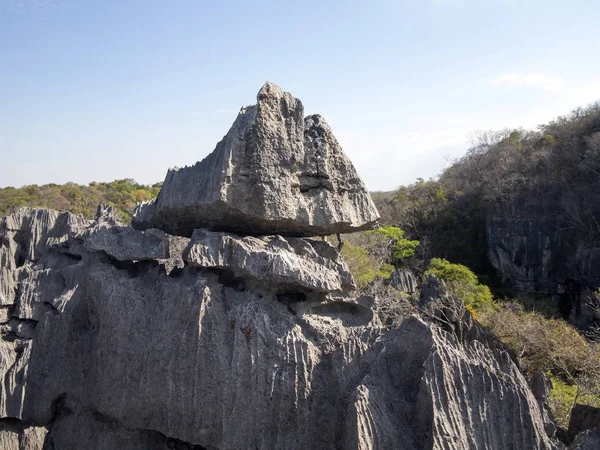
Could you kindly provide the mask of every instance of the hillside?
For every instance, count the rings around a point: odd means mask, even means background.
[[[438,180],[420,181],[391,193],[379,193],[373,197],[385,222],[405,229],[408,238],[421,240],[419,251],[422,258],[440,257],[469,266],[494,287],[497,294],[527,296],[536,295],[542,300],[536,307],[555,310],[583,328],[596,328],[600,317],[595,316],[590,305],[591,296],[600,286],[600,279],[595,268],[600,262],[600,198],[598,194],[600,186],[600,103],[596,103],[532,130],[512,129],[478,134],[464,157],[457,161],[442,173]]]
[[[93,182],[86,186],[73,183],[67,183],[63,185],[51,184],[41,185],[30,185],[19,188],[10,187],[0,188],[0,216],[12,214],[20,207],[38,207],[81,214],[88,219],[93,217],[99,204],[110,204],[119,212],[124,220],[129,221],[135,204],[155,198],[163,183],[156,183],[152,185],[142,185],[131,179],[123,179],[110,182]]]

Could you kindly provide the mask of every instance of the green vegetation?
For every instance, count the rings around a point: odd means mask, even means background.
[[[415,250],[420,244],[418,240],[409,240],[404,238],[405,232],[400,228],[392,226],[385,227],[382,227],[375,230],[365,232],[365,235],[372,241],[373,245],[382,245],[388,249],[388,259],[391,265],[398,267],[404,259],[414,256]]]
[[[517,352],[528,372],[542,371],[551,373],[567,381],[571,381],[582,375],[600,375],[599,357],[598,350],[583,337],[578,332],[575,328],[562,319],[549,319],[536,312],[526,312],[519,303],[506,303],[500,310],[484,316],[483,323],[490,327],[494,334]]]
[[[86,186],[70,183],[62,185],[50,184],[40,186],[32,185],[16,188],[12,187],[0,188],[0,216],[11,214],[21,207],[38,207],[71,212],[81,214],[87,218],[92,218],[96,212],[98,204],[110,204],[120,213],[125,221],[130,220],[133,209],[137,203],[149,200],[155,197],[160,189],[161,182],[150,186],[142,185],[129,178],[106,183],[99,183],[93,182]]]
[[[438,257],[464,264],[481,274],[491,275],[493,271],[487,260],[485,244],[485,215],[482,210],[482,203],[472,196],[449,189],[439,181],[419,179],[414,185],[400,187],[393,195],[375,194],[374,198],[384,223],[396,225],[406,231],[407,238],[419,240],[421,245],[416,251],[417,258],[423,261],[428,261],[433,257]]]
[[[370,256],[368,250],[360,246],[346,241],[341,251],[341,254],[348,265],[351,273],[352,273],[357,286],[361,288],[365,287],[374,280],[378,273],[377,264],[374,258]]]
[[[553,218],[562,229],[592,246],[600,246],[600,230],[596,219],[600,214],[600,196],[596,195],[600,189],[600,101],[585,108],[577,109],[567,116],[559,118],[532,131],[508,129],[497,132],[474,133],[468,153],[445,170],[437,180],[418,180],[414,185],[400,187],[396,192],[376,193],[373,196],[384,223],[396,225],[406,231],[407,237],[422,242],[416,256],[426,261],[434,257],[442,258],[468,266],[501,297],[506,294],[487,258],[485,222],[490,213],[511,216],[521,213],[529,216],[538,214]]]
[[[497,308],[491,292],[487,286],[479,283],[476,275],[466,266],[459,264],[454,264],[444,259],[438,258],[433,258],[430,263],[425,275],[434,275],[445,282],[449,290],[462,300],[465,305],[476,312],[487,311]]]
[[[582,391],[577,384],[568,384],[558,377],[550,375],[553,387],[550,393],[549,403],[556,421],[561,427],[568,428],[570,413],[575,404],[582,404],[600,408],[600,395],[582,393]]]
[[[495,335],[517,353],[526,372],[530,374],[537,371],[541,371],[550,375],[553,385],[550,400],[550,405],[559,424],[563,426],[567,426],[570,412],[575,403],[586,404],[600,407],[600,349],[597,344],[590,343],[572,326],[561,319],[549,319],[536,312],[526,312],[521,304],[515,303],[505,303],[500,309],[482,314],[479,320],[490,328]]]
[[[390,277],[394,270],[415,254],[415,250],[419,245],[418,241],[405,239],[403,230],[397,227],[389,226],[375,230],[349,235],[341,252],[351,271],[359,288],[366,286],[377,278],[386,279]]]
[[[451,291],[460,298],[478,321],[485,325],[502,341],[516,352],[526,373],[530,375],[537,371],[550,374],[553,384],[549,402],[559,425],[567,426],[572,407],[576,403],[600,406],[600,347],[589,342],[572,326],[562,319],[543,315],[556,309],[540,308],[544,304],[534,297],[527,298],[525,302],[533,311],[529,311],[523,304],[515,302],[495,302],[489,288],[481,283],[473,271],[463,264],[454,264],[443,258],[432,258],[421,275],[432,274],[443,280]],[[383,324],[396,328],[405,316],[415,310],[407,295],[397,291],[382,282],[395,267],[414,260],[419,246],[414,241],[406,245],[403,231],[396,227],[384,227],[375,231],[355,234],[348,239],[342,251],[359,286],[365,292],[378,295],[382,306],[378,312]]]

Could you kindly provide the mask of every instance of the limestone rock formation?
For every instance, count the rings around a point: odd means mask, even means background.
[[[568,433],[568,437],[570,440],[574,439],[577,435],[587,430],[595,430],[600,436],[600,408],[593,407],[588,405],[575,404],[571,412],[571,416],[569,422]]]
[[[413,317],[404,321],[400,327],[387,336],[383,348],[355,390],[347,409],[345,448],[378,449],[400,448],[405,449],[421,448],[426,449],[549,449],[554,448],[542,425],[543,418],[535,400],[523,376],[506,353],[492,351],[479,341],[458,342],[458,337]]]
[[[242,237],[225,233],[196,230],[184,254],[184,260],[191,266],[225,270],[240,278],[249,279],[276,292],[290,290],[301,292],[325,292],[351,290],[355,288],[354,281],[346,265],[335,250],[328,243],[297,238],[284,238],[280,236],[256,237]]]
[[[335,249],[324,242],[277,236],[249,237],[205,230],[196,231],[191,239],[167,235],[166,244],[161,233],[107,226],[106,220],[87,221],[71,214],[37,210],[23,210],[0,221],[0,261],[4,316],[0,334],[0,448],[69,450],[256,449],[457,449],[556,448],[547,433],[540,407],[510,354],[468,320],[460,327],[443,328],[436,322],[415,317],[405,319],[397,330],[386,332],[366,300],[339,294],[353,283]],[[420,291],[448,298],[440,286]]]
[[[110,257],[120,261],[133,260],[143,260],[164,259],[169,258],[169,241],[167,236],[162,230],[152,229],[141,231],[135,230],[129,227],[113,227],[106,229],[101,229],[94,232],[85,240],[84,248],[88,251],[93,252],[102,252]]]
[[[582,432],[576,436],[572,444],[567,448],[570,450],[596,450],[600,448],[600,430],[588,430],[583,432]]]
[[[326,242],[303,237],[372,228],[379,217],[363,184],[321,116],[304,117],[301,102],[268,82],[258,94],[258,104],[243,110],[227,135],[212,154],[192,168],[170,171],[156,202],[140,206],[133,221],[137,229],[120,225],[110,207],[99,207],[96,219],[88,221],[74,214],[26,208],[0,221],[0,448],[17,450],[90,450],[377,449],[555,449],[553,429],[519,369],[515,355],[477,324],[440,281],[432,278],[419,290],[411,273],[396,273],[395,282],[407,292],[420,292],[421,316],[401,314],[389,332],[374,312],[375,296],[351,297],[354,281],[338,251]]]
[[[570,310],[570,322],[584,330],[600,326],[600,308],[593,306],[592,292],[597,290],[600,285],[600,275],[597,269],[600,264],[600,248],[594,244],[595,240],[577,233],[557,208],[555,199],[532,198],[519,198],[506,205],[498,205],[488,216],[486,222],[486,232],[489,261],[503,279],[511,284],[516,293],[524,295],[535,293],[547,296],[557,302],[567,315]]]
[[[373,228],[379,217],[378,213],[363,182],[342,149],[325,120],[319,114],[305,117],[302,102],[268,81],[258,93],[256,105],[243,108],[227,134],[211,154],[191,167],[169,170],[157,200],[138,206],[133,218],[133,225],[138,228],[159,228],[171,234],[190,236],[195,228],[205,228],[217,231],[227,231],[245,235],[260,235],[311,236],[344,233]]]
[[[400,291],[408,294],[412,294],[416,293],[418,284],[415,275],[408,269],[404,269],[400,268],[395,270],[390,277],[389,281],[392,286]]]

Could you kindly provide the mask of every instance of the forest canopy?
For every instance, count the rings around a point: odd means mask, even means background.
[[[0,217],[11,214],[21,207],[38,207],[81,214],[88,219],[93,218],[99,204],[110,204],[121,214],[123,221],[129,221],[134,208],[137,203],[150,200],[157,195],[162,183],[156,183],[152,185],[142,185],[131,179],[122,179],[109,182],[92,182],[87,185],[80,185],[73,183],[67,183],[63,185],[53,184],[39,185],[30,185],[19,188],[10,187],[0,188]]]

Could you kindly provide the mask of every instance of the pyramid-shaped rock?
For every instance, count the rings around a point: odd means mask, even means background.
[[[305,116],[302,102],[268,81],[258,93],[256,105],[243,108],[227,134],[211,154],[193,166],[169,170],[161,190],[155,201],[137,206],[132,223],[137,228],[158,228],[172,234],[191,236],[193,229],[202,228],[248,235],[277,234],[291,236],[309,236],[345,233],[373,228],[380,217],[364,184],[323,118],[318,115]]]

